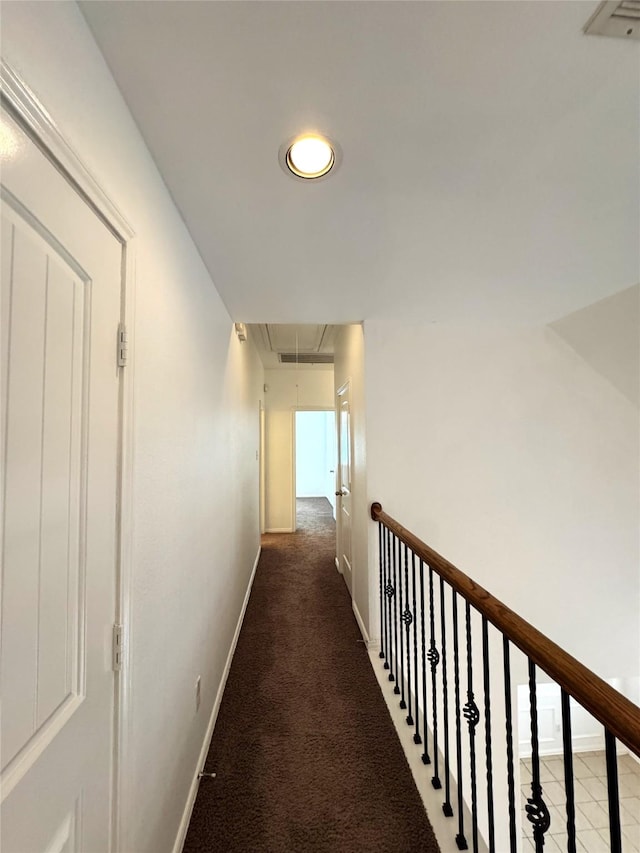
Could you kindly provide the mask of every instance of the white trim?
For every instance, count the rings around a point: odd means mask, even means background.
[[[120,410],[120,469],[118,475],[119,502],[118,561],[116,572],[116,604],[115,621],[123,626],[124,650],[121,669],[114,681],[113,795],[111,814],[111,851],[117,851],[123,848],[124,803],[128,802],[125,787],[130,775],[126,769],[130,723],[128,711],[131,682],[129,651],[131,643],[130,607],[132,567],[133,517],[133,410],[134,363],[133,354],[135,336],[130,336],[128,365],[121,375],[119,404]],[[121,321],[134,330],[136,232],[63,134],[45,108],[26,84],[4,59],[0,59],[0,83],[2,103],[49,159],[115,236],[122,247]]]
[[[194,775],[185,806],[175,842],[172,849],[173,853],[181,853],[183,847],[197,794],[200,779],[199,774],[204,766],[207,756],[229,673],[252,588],[261,552],[261,547],[259,547],[245,596],[218,689],[202,747],[198,759]]]
[[[269,528],[264,531],[268,534],[291,533],[296,532],[290,527],[288,528]]]
[[[338,572],[338,573],[342,574],[342,572],[340,566],[339,560],[337,556],[334,557],[334,562],[336,569]]]
[[[120,517],[119,586],[117,598],[117,621],[122,627],[123,652],[121,669],[116,680],[116,715],[118,722],[116,726],[114,774],[114,818],[113,853],[124,849],[125,826],[132,826],[126,811],[134,801],[128,789],[132,775],[129,756],[133,755],[130,707],[132,687],[131,649],[133,640],[131,594],[133,572],[134,530],[134,467],[135,451],[134,411],[135,356],[136,334],[128,334],[127,366],[122,370],[120,396],[121,415],[120,482]],[[124,289],[121,320],[131,330],[135,330],[135,272],[136,250],[135,240],[131,239],[124,246],[124,276],[127,285]]]
[[[380,643],[376,640],[371,640],[367,631],[354,598],[352,600],[352,609],[364,641],[369,650],[377,649]]]
[[[106,193],[91,171],[87,168],[82,159],[64,136],[48,112],[35,95],[4,59],[0,59],[0,78],[2,98],[27,132],[44,146],[46,155],[55,160],[55,164],[77,188],[123,245],[133,238],[135,232],[121,212]]]

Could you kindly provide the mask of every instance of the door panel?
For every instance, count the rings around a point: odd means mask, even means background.
[[[338,391],[338,456],[339,462],[337,519],[338,517],[338,558],[340,568],[350,593],[353,594],[352,571],[352,508],[351,485],[352,459],[351,419],[350,398],[350,384],[348,380]]]
[[[16,141],[13,154],[2,163],[2,399],[4,512],[2,530],[3,581],[0,671],[3,711],[0,727],[2,804],[0,846],[4,853],[83,850],[97,853],[110,849],[114,691],[109,642],[115,614],[119,408],[119,378],[116,366],[116,336],[121,300],[121,245],[28,136],[3,111],[2,126]]]

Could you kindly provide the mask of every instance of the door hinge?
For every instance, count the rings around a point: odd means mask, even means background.
[[[120,323],[118,326],[117,345],[117,361],[118,367],[124,367],[127,365],[128,347],[128,336],[127,329],[124,323]]]
[[[112,657],[112,669],[116,672],[120,671],[122,667],[123,647],[123,626],[119,624],[113,624]]]

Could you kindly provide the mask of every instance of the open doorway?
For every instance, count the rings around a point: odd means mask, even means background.
[[[336,503],[335,491],[336,487],[336,435],[335,414],[333,410],[299,410],[294,412],[294,442],[295,450],[294,485],[297,528],[303,516],[307,518],[310,514],[326,515],[330,513],[335,521]]]

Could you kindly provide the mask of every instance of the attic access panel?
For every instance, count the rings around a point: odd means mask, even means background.
[[[318,353],[326,349],[331,337],[331,327],[324,324],[307,324],[303,325],[281,324],[265,324],[260,327],[263,335],[265,347],[269,351],[277,353]]]
[[[640,40],[640,0],[604,0],[584,27],[585,34],[593,34],[630,39]]]

